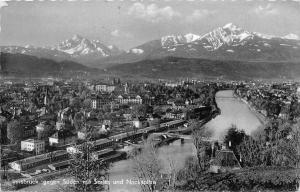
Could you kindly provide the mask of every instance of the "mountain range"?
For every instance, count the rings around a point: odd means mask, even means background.
[[[107,57],[121,54],[123,51],[117,48],[116,46],[112,45],[107,46],[102,43],[98,40],[89,40],[79,35],[74,35],[73,37],[64,41],[60,43],[56,46],[48,47],[37,47],[29,45],[24,46],[0,46],[1,52],[12,53],[12,54],[17,53],[28,55],[37,56],[35,57],[43,58],[52,59],[56,61],[71,60],[76,62],[80,62],[85,63],[85,61],[92,60],[98,58],[103,58]]]
[[[201,58],[217,60],[228,60],[251,61],[300,61],[300,43],[299,38],[295,35],[290,35],[283,37],[277,37],[264,35],[256,32],[249,32],[236,26],[231,23],[229,23],[210,32],[201,36],[192,34],[182,35],[177,36],[173,35],[163,37],[159,40],[155,40],[151,42],[148,42],[135,48],[130,50],[129,53],[133,53],[138,54],[146,59],[157,58],[162,58],[167,56],[171,56],[189,58]]]
[[[34,56],[26,55],[17,53],[13,54],[9,53],[4,53],[0,52],[0,75],[4,74],[4,75],[20,77],[21,76],[31,76],[35,77],[51,75],[56,76],[63,76],[84,74],[86,75],[94,73],[98,71],[97,69],[94,69],[72,61],[63,61],[59,62],[48,59],[42,58],[38,58]]]
[[[271,79],[299,79],[300,75],[300,63],[292,62],[267,62],[257,61],[253,62],[245,61],[221,60],[213,60],[193,58],[164,57],[166,58],[154,59],[148,59],[141,61],[119,65],[114,65],[107,69],[108,72],[129,77],[142,77],[158,79],[159,78],[163,79],[186,78],[186,77],[200,79],[228,79],[232,80]]]
[[[202,35],[189,33],[178,35],[168,35],[155,40],[150,41],[125,51],[122,50],[113,45],[105,45],[99,40],[90,40],[79,35],[75,35],[71,38],[62,42],[57,45],[52,47],[16,46],[0,46],[1,52],[14,53],[19,53],[44,58],[52,59],[56,61],[71,60],[89,66],[101,68],[105,68],[109,67],[113,64],[127,63],[141,61],[147,59],[158,59],[171,56],[173,57],[194,58],[217,60],[255,61],[261,61],[272,62],[276,61],[296,62],[300,61],[300,41],[298,36],[294,34],[289,34],[282,37],[267,35],[256,32],[249,32],[231,23],[222,26]]]

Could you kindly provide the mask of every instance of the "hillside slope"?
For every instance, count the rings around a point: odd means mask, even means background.
[[[20,54],[0,53],[0,62],[1,66],[0,69],[1,73],[11,74],[28,75],[36,75],[40,76],[54,74],[60,74],[76,72],[90,72],[95,70],[93,69],[85,66],[71,61],[67,61],[57,62],[52,60],[40,58],[33,56],[26,55]]]
[[[300,77],[300,63],[286,62],[252,62],[230,61],[225,61],[201,59],[182,58],[172,57],[167,57],[162,59],[146,60],[133,63],[129,63],[113,66],[107,69],[108,71],[117,73],[155,78],[167,78],[188,77],[207,78],[211,77],[214,78],[237,79],[242,79],[263,78],[267,79],[274,78],[295,78]]]

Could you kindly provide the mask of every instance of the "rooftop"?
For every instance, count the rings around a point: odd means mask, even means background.
[[[45,142],[43,140],[33,139],[32,138],[28,139],[21,142],[24,142],[36,143]]]
[[[37,162],[50,158],[51,156],[53,157],[60,156],[68,153],[64,150],[59,150],[57,151],[56,151],[44,154],[31,157],[30,157],[23,159],[15,161],[14,162],[14,163],[23,164],[23,165],[26,164],[30,164],[36,162]]]
[[[217,150],[215,158],[212,160],[211,165],[213,165],[223,167],[241,167],[233,151],[227,149],[223,149],[218,151]]]

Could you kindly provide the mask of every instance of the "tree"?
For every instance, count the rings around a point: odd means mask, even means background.
[[[82,104],[80,98],[76,97],[74,97],[70,99],[70,106],[76,109],[80,109],[80,108]]]
[[[43,140],[48,138],[54,131],[55,130],[53,124],[52,126],[49,122],[45,122],[43,125],[42,123],[43,129],[38,130],[37,133],[38,139],[42,139]]]
[[[277,156],[282,156],[285,158],[282,158],[280,162],[285,164],[286,166],[290,166],[294,167],[298,169],[300,168],[300,126],[299,128],[300,122],[296,123],[298,124],[293,125],[292,129],[289,135],[285,138],[281,139],[277,146]]]
[[[85,99],[84,99],[82,104],[84,108],[89,109],[91,108],[91,99],[87,99],[89,98]]]
[[[239,159],[239,154],[237,150],[237,146],[242,143],[242,142],[246,136],[245,132],[242,130],[238,130],[236,126],[234,125],[232,125],[227,132],[224,139],[224,143],[228,145],[228,146],[235,154]]]
[[[281,107],[278,101],[269,101],[266,107],[267,107],[266,109],[268,116],[278,116],[281,110]]]
[[[152,113],[153,111],[152,107],[148,105],[144,104],[140,104],[142,105],[136,105],[132,107],[132,114],[137,117],[140,116],[144,117],[147,113]]]
[[[194,180],[198,175],[200,170],[202,170],[200,166],[199,167],[198,159],[196,157],[190,156],[185,161],[184,168],[179,171],[177,175],[177,182],[179,185],[183,185],[187,183],[188,183],[188,181]]]
[[[254,138],[250,137],[245,137],[242,143],[238,147],[238,154],[242,156],[242,158],[244,165],[249,167],[262,165],[275,166],[280,166],[299,167],[300,155],[300,133],[299,128],[300,122],[295,124],[291,124],[286,121],[271,121],[263,127],[259,128],[264,132],[256,133]]]
[[[163,107],[157,106],[155,106],[153,110],[153,113],[158,115],[161,116],[165,113],[164,112],[162,108]]]
[[[0,115],[0,141],[1,139],[0,144],[5,144],[7,141],[7,119],[3,116]]]
[[[81,130],[81,129],[84,125],[84,116],[81,112],[77,112],[74,116],[74,126],[76,130]]]
[[[206,127],[198,127],[200,126],[196,121],[192,126],[191,124],[192,130],[192,134],[193,142],[196,148],[197,152],[198,163],[200,167],[200,170],[203,171],[207,169],[208,168],[208,164],[211,156],[212,155],[211,146],[210,142],[204,141],[206,140],[205,138],[209,137],[211,134]]]
[[[265,149],[264,142],[258,141],[254,139],[251,137],[246,137],[237,147],[237,151],[240,157],[242,166],[250,167],[255,166],[259,166],[264,164],[265,163],[264,160],[265,156],[264,151]]]
[[[95,144],[91,140],[92,136],[93,135],[89,134],[91,130],[87,127],[86,132],[87,134],[85,142],[79,146],[74,145],[78,150],[78,152],[72,153],[70,155],[70,161],[71,163],[68,174],[71,178],[75,180],[76,183],[74,185],[64,186],[60,186],[58,187],[60,191],[75,192],[83,192],[100,191],[105,190],[105,184],[104,186],[105,181],[108,181],[108,164],[101,159],[99,160],[92,158],[92,152],[95,151]]]
[[[143,146],[141,153],[136,155],[133,155],[132,159],[133,163],[133,169],[136,177],[140,180],[147,181],[147,180],[152,181],[147,184],[141,186],[143,192],[154,191],[156,190],[156,184],[161,176],[160,177],[160,172],[162,169],[161,164],[158,158],[158,152],[153,141],[153,136],[150,136],[146,141],[144,145]]]
[[[70,171],[69,173],[72,177],[77,183],[73,186],[69,187],[74,191],[82,192],[89,191],[100,191],[105,189],[105,186],[97,182],[95,182],[95,180],[100,181],[106,181],[108,172],[107,174],[108,165],[104,162],[101,160],[92,160],[91,158],[91,154],[93,150],[93,144],[90,142],[85,142],[80,149],[81,153],[76,153],[71,155],[71,158],[72,162],[70,167]]]
[[[20,124],[20,122],[16,119],[14,119],[8,123],[7,128],[7,136],[10,141],[11,144],[12,142],[12,144],[20,142],[22,140],[23,132],[23,128]]]

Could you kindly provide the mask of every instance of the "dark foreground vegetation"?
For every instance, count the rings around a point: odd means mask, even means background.
[[[300,122],[289,122],[275,119],[271,120],[250,136],[239,130],[233,125],[228,131],[227,135],[225,136],[223,145],[232,150],[239,161],[242,169],[221,171],[217,173],[211,173],[212,161],[216,150],[220,149],[218,143],[213,144],[214,149],[210,143],[201,141],[201,137],[209,135],[208,131],[202,130],[197,130],[193,133],[194,139],[194,143],[197,149],[197,158],[189,158],[186,162],[185,168],[179,171],[177,178],[178,182],[175,188],[180,190],[219,191],[227,190],[232,191],[295,191],[299,188],[300,170]],[[229,159],[224,159],[224,164],[228,164]]]

